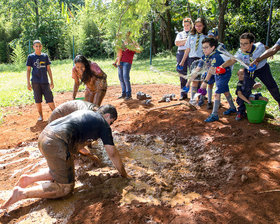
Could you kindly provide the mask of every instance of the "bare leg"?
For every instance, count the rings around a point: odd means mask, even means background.
[[[32,174],[29,175],[25,174],[21,175],[20,179],[19,180],[16,184],[16,186],[18,186],[22,188],[24,188],[31,184],[35,183],[33,182],[48,180],[54,180],[49,172],[49,168],[45,168],[47,169],[40,170],[39,172]]]
[[[36,103],[37,110],[39,114],[40,118],[39,116],[38,121],[42,121],[43,119],[42,106],[42,104],[40,103]]]
[[[93,103],[94,95],[94,94],[87,90],[85,92],[85,101],[87,101],[91,103]]]
[[[46,182],[48,183],[43,183],[37,186],[32,187],[30,188],[26,188],[26,189],[18,187],[18,186],[14,188],[12,195],[1,207],[1,209],[6,209],[6,208],[20,200],[30,198],[59,198],[65,196],[70,193],[73,189],[74,187],[74,183],[68,184],[59,184],[55,182]]]
[[[55,106],[54,102],[50,102],[52,103],[48,103],[49,106],[52,111],[55,109]]]
[[[93,104],[95,104],[99,106],[99,108],[101,104],[104,97],[106,93],[106,90],[99,90],[95,95],[93,100]]]

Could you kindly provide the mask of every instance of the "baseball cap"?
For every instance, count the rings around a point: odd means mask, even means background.
[[[208,36],[212,36],[217,37],[218,35],[218,29],[216,28],[214,28],[208,31]]]

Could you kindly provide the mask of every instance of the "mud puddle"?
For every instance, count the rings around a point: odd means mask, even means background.
[[[115,132],[114,136],[115,144],[119,151],[128,173],[133,178],[129,180],[120,177],[106,154],[100,141],[94,142],[89,149],[102,160],[102,165],[96,168],[88,157],[77,155],[75,160],[76,180],[74,193],[66,198],[54,200],[27,199],[14,204],[3,218],[9,222],[9,215],[17,223],[66,223],[75,211],[75,205],[82,203],[87,204],[94,200],[100,200],[117,196],[119,200],[118,205],[123,206],[136,202],[144,203],[148,205],[159,205],[173,207],[179,205],[186,205],[199,198],[203,197],[204,193],[229,181],[236,171],[231,158],[222,156],[221,149],[217,147],[207,147],[207,142],[212,140],[196,137],[186,137],[186,145],[174,144],[174,139],[170,142],[157,136],[145,135],[126,135]],[[21,174],[35,172],[47,166],[45,160],[40,153],[37,147],[37,143],[29,143],[17,148],[0,151],[0,170],[1,180],[11,184],[0,187],[1,191],[0,195],[1,203],[10,196],[13,186]]]

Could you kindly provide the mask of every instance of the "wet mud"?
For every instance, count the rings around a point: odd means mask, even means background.
[[[99,168],[87,157],[79,154],[75,156],[76,178],[74,193],[62,199],[26,199],[12,205],[6,213],[0,214],[0,223],[138,223],[280,223],[280,160],[279,117],[269,124],[266,119],[262,124],[251,124],[246,120],[237,123],[232,116],[223,117],[222,113],[227,107],[226,103],[222,102],[220,121],[205,125],[204,120],[210,113],[206,108],[194,108],[185,103],[179,105],[158,109],[154,108],[169,105],[173,102],[158,103],[164,94],[177,92],[177,87],[169,85],[155,85],[141,86],[133,86],[133,92],[142,91],[152,96],[152,102],[148,105],[137,99],[128,101],[118,100],[119,87],[110,87],[103,103],[110,103],[116,106],[120,116],[112,127],[115,144],[119,151],[127,171],[132,179],[121,178],[106,154],[100,141],[93,142],[89,147],[90,151],[101,159],[102,163]],[[38,150],[36,141],[46,122],[36,123],[36,109],[34,105],[12,109],[15,113],[8,114],[0,128],[0,204],[4,202],[10,195],[14,186],[21,174],[35,172],[47,166],[45,160]],[[57,105],[71,99],[71,93],[63,93],[55,97]],[[49,116],[48,108],[44,106],[45,117]]]

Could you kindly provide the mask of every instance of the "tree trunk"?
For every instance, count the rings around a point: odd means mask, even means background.
[[[227,8],[228,0],[218,0],[219,6],[219,20],[218,29],[219,37],[219,41],[222,42],[224,41],[225,33],[224,34],[225,26],[225,22],[224,18],[225,14]]]
[[[38,30],[39,24],[39,13],[38,4],[37,0],[34,0],[35,9],[36,19],[36,30]]]
[[[190,7],[190,4],[188,0],[187,3],[187,8],[189,16],[189,19],[190,17],[192,21],[194,21],[192,15]]]

